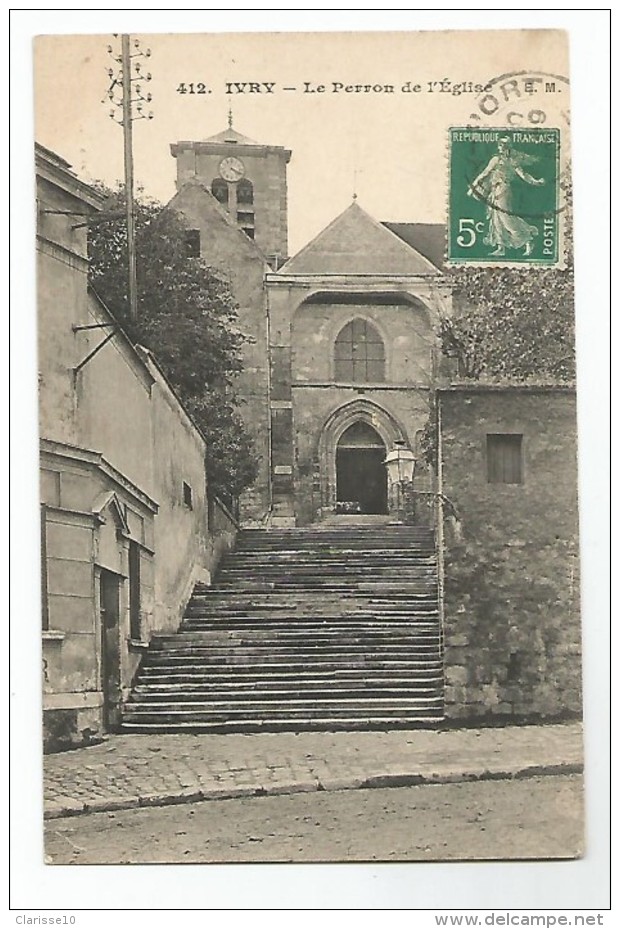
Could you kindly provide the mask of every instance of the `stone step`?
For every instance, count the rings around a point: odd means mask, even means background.
[[[442,671],[442,657],[438,654],[410,658],[398,661],[375,660],[370,664],[345,665],[335,662],[308,663],[304,662],[288,662],[283,666],[281,661],[273,662],[267,661],[235,662],[234,675],[235,679],[243,677],[249,679],[293,679],[302,681],[307,677],[317,677],[340,678],[345,676],[362,677],[367,680],[382,679],[399,679],[394,675],[404,675],[412,677],[418,674],[435,673]],[[141,671],[145,678],[157,678],[164,679],[168,676],[172,679],[192,677],[202,679],[231,678],[230,665],[223,661],[213,660],[206,662],[202,658],[193,668],[171,663],[167,668],[160,665],[145,664]]]
[[[203,629],[192,629],[183,624],[177,633],[155,634],[151,640],[151,647],[155,649],[163,648],[166,643],[208,643],[214,635],[228,635],[235,640],[241,635],[255,636],[276,635],[285,639],[292,637],[308,636],[315,637],[322,635],[333,637],[344,637],[360,635],[366,638],[394,636],[408,636],[429,633],[439,634],[439,626],[436,621],[420,618],[416,621],[380,622],[334,622],[320,621],[312,622],[288,618],[284,620],[245,621],[236,621],[228,619],[206,622]]]
[[[155,636],[140,668],[137,684],[124,711],[123,731],[207,732],[298,731],[304,729],[412,728],[443,718],[442,639],[438,615],[437,567],[433,532],[422,528],[391,525],[359,527],[349,525],[270,531],[260,530],[240,532],[236,551],[225,556],[212,586],[197,585],[178,632]]]
[[[149,691],[165,692],[221,692],[241,692],[260,688],[263,693],[290,693],[291,689],[302,692],[327,689],[326,693],[333,691],[343,692],[368,691],[377,692],[388,691],[392,693],[409,691],[412,686],[435,686],[442,676],[442,668],[433,670],[421,669],[416,672],[409,672],[407,676],[385,676],[352,674],[333,674],[279,675],[273,674],[261,676],[227,675],[216,676],[183,674],[176,678],[162,674],[145,677],[136,686],[134,693],[139,694]]]
[[[218,582],[218,593],[221,594],[229,591],[233,594],[244,593],[251,596],[266,595],[285,595],[293,598],[303,594],[324,597],[371,596],[387,598],[391,596],[390,592],[398,584],[400,599],[413,599],[417,597],[421,599],[436,599],[438,594],[437,588],[412,584],[402,580],[385,582],[360,581],[337,584],[327,580],[323,580],[300,582],[293,579],[283,579],[276,581],[241,581],[236,583],[223,581]]]
[[[427,595],[412,594],[401,590],[398,585],[385,593],[365,592],[351,589],[350,587],[331,596],[328,591],[322,591],[322,599],[317,601],[315,591],[297,590],[294,596],[287,591],[277,592],[270,590],[265,592],[253,591],[222,590],[215,585],[196,592],[190,601],[198,605],[206,604],[210,606],[216,603],[235,605],[280,605],[313,602],[319,607],[322,603],[335,607],[339,605],[346,606],[361,606],[365,603],[371,606],[390,605],[396,606],[409,603],[413,604],[421,602],[436,603],[436,599]]]
[[[336,668],[350,668],[354,669],[380,667],[388,660],[400,661],[406,664],[416,661],[422,662],[439,661],[442,654],[439,642],[434,642],[405,649],[386,649],[375,652],[361,651],[348,656],[345,652],[332,649],[312,650],[304,651],[292,648],[262,649],[246,646],[238,646],[228,650],[218,646],[212,649],[190,651],[170,651],[164,650],[148,655],[143,668],[185,668],[201,666],[250,664],[263,665],[279,665],[291,663],[321,670],[327,665]]]
[[[443,709],[440,698],[420,696],[415,698],[400,697],[396,700],[389,698],[375,697],[365,700],[359,697],[330,700],[300,699],[289,699],[278,701],[270,701],[239,699],[234,702],[220,701],[188,702],[143,702],[127,704],[123,715],[126,720],[156,720],[162,717],[172,720],[201,721],[225,721],[238,718],[264,719],[275,716],[293,719],[303,717],[310,718],[328,714],[334,718],[362,716],[366,717],[375,713],[384,717],[392,715],[398,716],[420,712],[437,711]]]
[[[427,688],[432,685],[437,696],[441,696],[443,685],[443,669],[435,664],[412,669],[400,667],[392,670],[400,682],[397,686],[387,677],[377,673],[377,669],[354,668],[348,677],[341,673],[342,669],[326,669],[311,667],[305,677],[298,676],[297,681],[281,676],[281,668],[275,665],[257,672],[247,666],[242,666],[238,674],[235,665],[228,665],[212,675],[201,668],[162,668],[152,669],[152,673],[141,675],[136,687],[154,688],[159,691],[165,685],[171,688],[204,688],[229,692],[237,688],[259,698],[264,690],[282,689],[292,695],[296,694],[312,696],[317,691],[326,690],[338,693],[351,687],[355,693],[373,692],[394,686],[407,690],[414,696],[418,688]]]
[[[436,574],[427,577],[415,576],[401,572],[393,575],[382,575],[372,571],[365,575],[358,572],[348,576],[343,573],[337,575],[319,571],[305,574],[297,574],[283,570],[252,573],[245,571],[220,573],[216,579],[216,586],[210,590],[234,587],[240,595],[246,590],[257,591],[263,585],[269,585],[269,592],[281,585],[285,588],[292,585],[303,591],[312,592],[318,583],[328,595],[330,588],[338,592],[357,594],[378,589],[388,594],[396,588],[402,594],[413,591],[414,595],[426,594],[430,596],[436,594],[437,586]],[[196,593],[202,595],[209,592],[205,590]]]
[[[277,552],[295,553],[301,557],[307,554],[318,555],[325,553],[332,554],[368,552],[376,552],[383,553],[396,552],[411,553],[411,552],[432,554],[436,551],[434,540],[423,540],[394,538],[382,540],[379,544],[376,540],[362,539],[351,539],[340,542],[334,539],[306,539],[284,540],[276,542],[255,542],[249,543],[243,540],[239,541],[236,551],[240,553],[256,552],[260,553]]]
[[[198,620],[233,620],[254,621],[258,624],[266,621],[333,622],[412,622],[417,618],[429,621],[438,616],[436,601],[422,601],[413,604],[406,602],[397,605],[381,604],[367,605],[357,607],[349,602],[342,604],[318,604],[314,602],[300,601],[296,603],[284,602],[280,606],[255,603],[231,606],[217,603],[186,609],[185,620],[188,622]]]
[[[260,660],[266,656],[273,660],[288,660],[296,657],[300,661],[338,661],[343,665],[352,665],[360,661],[371,662],[388,658],[401,658],[405,655],[422,657],[429,654],[439,654],[440,639],[411,643],[406,646],[385,645],[377,644],[370,649],[366,646],[354,645],[343,647],[324,645],[313,647],[281,644],[274,646],[269,643],[237,644],[228,646],[222,645],[195,649],[179,654],[166,650],[155,650],[146,657],[149,664],[173,663],[221,658],[236,661],[243,657]]]
[[[371,548],[381,550],[392,544],[399,544],[403,546],[419,544],[431,544],[434,539],[434,533],[428,529],[412,527],[408,529],[383,527],[379,532],[376,528],[345,530],[338,528],[329,530],[323,529],[316,530],[308,529],[272,531],[242,531],[237,540],[238,548],[285,547],[293,545],[305,546],[330,545],[340,549],[345,549],[350,546],[366,545]]]
[[[158,660],[154,659],[144,666],[143,672],[145,679],[151,672],[159,675],[186,674],[207,674],[214,668],[214,675],[220,669],[219,677],[231,677],[239,670],[244,670],[246,675],[258,680],[269,678],[272,672],[279,673],[291,667],[297,668],[301,665],[313,674],[349,670],[362,673],[370,679],[376,671],[392,669],[402,675],[408,674],[410,669],[436,670],[441,657],[438,650],[419,653],[407,659],[383,658],[367,658],[363,656],[356,660],[347,661],[330,656],[325,658],[305,656],[300,661],[300,656],[278,655],[267,655],[262,657],[244,652],[234,655],[182,657],[165,656]]]
[[[255,551],[232,551],[223,556],[222,565],[235,564],[265,564],[284,563],[302,566],[311,566],[317,564],[333,565],[337,567],[347,565],[363,566],[369,564],[388,567],[395,563],[409,565],[415,567],[428,565],[436,562],[436,554],[432,549],[410,550],[394,550],[383,552],[375,550],[357,550],[345,551],[332,549],[320,551],[308,549],[299,553],[287,550]]]
[[[289,549],[277,549],[253,551],[249,550],[234,550],[223,556],[223,564],[235,563],[252,564],[271,564],[279,561],[293,564],[306,565],[321,563],[339,565],[346,563],[361,565],[368,563],[388,566],[395,562],[416,566],[436,563],[436,553],[432,547],[395,549],[383,551],[372,549],[356,549],[346,550],[333,548],[311,549],[296,551]]]
[[[358,685],[354,686],[306,687],[302,689],[293,687],[284,688],[254,684],[243,687],[231,683],[229,687],[215,686],[202,686],[189,688],[185,685],[164,687],[152,685],[142,685],[136,688],[126,706],[129,711],[137,703],[162,702],[174,700],[175,705],[182,705],[206,702],[244,702],[251,696],[262,702],[283,701],[289,704],[294,694],[299,699],[306,697],[318,704],[326,700],[354,700],[359,698],[401,700],[417,699],[421,697],[437,698],[437,680],[417,682],[415,686],[397,688],[386,686],[382,687]]]
[[[256,579],[262,577],[292,577],[303,579],[318,577],[326,577],[347,580],[365,580],[370,577],[383,580],[390,579],[404,579],[408,581],[432,581],[436,576],[436,569],[431,567],[414,567],[408,565],[398,572],[393,565],[370,565],[363,567],[356,565],[302,565],[292,566],[279,561],[278,564],[246,565],[229,564],[221,566],[217,574],[218,582],[224,578],[247,578]]]
[[[202,618],[185,619],[176,635],[188,636],[193,635],[199,636],[224,630],[235,632],[242,632],[246,630],[267,630],[275,633],[292,631],[312,635],[328,628],[336,634],[340,631],[345,634],[368,628],[372,630],[379,629],[392,630],[397,633],[414,632],[433,628],[439,632],[439,624],[436,616],[429,614],[408,615],[384,620],[380,618],[365,621],[343,618],[336,620],[321,617],[311,618],[289,614],[283,617],[274,616],[230,616],[220,615]],[[160,636],[152,640],[154,644],[159,640]]]
[[[274,717],[260,720],[249,719],[212,722],[185,722],[158,720],[154,722],[138,721],[122,721],[121,732],[141,734],[176,733],[207,733],[222,734],[231,733],[248,734],[262,732],[342,731],[403,730],[412,730],[434,726],[443,722],[443,710],[434,712],[430,711],[386,717],[377,715],[353,718],[335,717],[327,714],[310,719],[306,718],[291,719]]]
[[[336,602],[321,602],[315,597],[307,599],[300,598],[292,602],[290,598],[283,598],[279,604],[275,597],[269,602],[261,602],[250,597],[244,602],[227,603],[224,599],[190,604],[185,613],[186,618],[207,618],[234,617],[249,618],[256,615],[258,622],[273,613],[274,618],[282,618],[284,614],[294,618],[303,618],[311,620],[315,617],[327,620],[351,619],[355,617],[373,619],[408,618],[406,617],[437,615],[437,599],[408,600],[399,602],[369,602],[365,597],[359,606],[353,599],[346,599]]]
[[[349,583],[354,584],[371,580],[379,583],[389,581],[405,581],[410,584],[417,583],[421,585],[436,583],[436,570],[428,568],[414,570],[410,568],[399,571],[395,571],[393,566],[389,568],[372,567],[368,568],[354,567],[347,568],[343,567],[336,568],[316,566],[294,569],[278,564],[251,570],[242,566],[236,567],[231,566],[220,570],[217,575],[217,584],[227,581],[259,581],[263,579],[276,580],[292,580],[303,583],[322,580],[328,583]]]
[[[184,648],[210,648],[216,645],[228,645],[235,647],[246,644],[250,645],[259,644],[308,645],[313,648],[321,644],[337,645],[343,647],[349,645],[366,644],[371,648],[376,644],[408,645],[431,638],[439,638],[439,630],[437,624],[420,624],[415,626],[390,628],[365,627],[350,629],[327,627],[315,629],[302,628],[298,630],[291,628],[287,629],[257,628],[234,629],[228,628],[197,632],[180,632],[170,636],[157,636],[152,639],[151,646],[154,651]]]
[[[210,681],[233,680],[257,681],[265,683],[280,679],[281,675],[291,670],[299,672],[303,666],[308,678],[298,677],[301,687],[305,679],[325,676],[329,681],[350,671],[352,677],[369,681],[386,680],[385,673],[391,673],[401,677],[407,676],[411,681],[430,675],[443,676],[439,655],[417,656],[409,661],[392,662],[388,661],[356,662],[348,664],[331,660],[322,662],[313,661],[295,662],[280,659],[259,662],[246,656],[215,662],[203,659],[195,662],[172,661],[146,665],[139,677],[138,681],[168,680],[172,683],[179,680]]]
[[[210,665],[219,663],[231,665],[256,663],[261,664],[280,664],[292,662],[312,667],[331,665],[342,668],[374,667],[387,660],[418,661],[438,661],[441,656],[441,648],[437,642],[414,648],[407,649],[402,657],[397,649],[370,654],[366,652],[361,652],[348,658],[346,654],[335,650],[325,651],[285,649],[271,650],[267,648],[260,650],[245,646],[236,647],[228,651],[220,647],[215,650],[208,650],[189,652],[174,652],[162,651],[149,656],[143,668],[180,668],[195,667],[203,663]]]
[[[429,644],[433,640],[441,641],[441,634],[437,624],[432,628],[424,627],[417,629],[413,624],[406,632],[384,633],[360,629],[349,631],[328,630],[320,631],[302,629],[300,633],[275,631],[268,628],[262,631],[255,627],[239,630],[221,629],[217,631],[205,630],[177,633],[174,638],[164,642],[154,639],[150,651],[157,655],[171,647],[192,649],[237,648],[243,647],[264,649],[274,647],[302,649],[306,646],[310,652],[315,652],[319,649],[346,651],[350,648],[355,653],[362,651],[372,652],[390,647],[406,648]],[[187,639],[187,635],[192,635],[193,639]]]
[[[239,535],[239,543],[250,542],[254,544],[268,542],[274,544],[293,539],[307,540],[326,539],[333,539],[342,544],[351,539],[356,541],[366,538],[377,540],[379,545],[385,540],[391,538],[412,538],[421,539],[433,537],[433,530],[426,527],[417,526],[387,525],[379,527],[373,526],[366,527],[316,526],[309,527],[270,529],[266,530],[256,529],[245,529]]]
[[[144,667],[159,666],[163,663],[176,664],[180,662],[193,663],[222,659],[237,662],[244,657],[251,661],[271,661],[294,660],[298,662],[322,663],[332,661],[344,668],[348,665],[355,666],[362,660],[369,664],[389,658],[425,660],[430,657],[439,657],[441,653],[441,642],[437,639],[396,647],[387,646],[379,649],[358,649],[354,651],[323,644],[314,648],[310,647],[306,649],[293,645],[272,646],[268,643],[264,646],[246,643],[233,644],[228,647],[218,644],[213,646],[154,650],[145,662]]]

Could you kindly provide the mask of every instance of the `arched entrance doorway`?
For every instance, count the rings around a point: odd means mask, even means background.
[[[386,455],[386,445],[376,430],[368,423],[360,420],[354,423],[345,430],[338,441],[336,449],[336,489],[337,503],[350,504],[353,512],[360,512],[364,514],[387,514],[387,473],[384,463]]]
[[[345,495],[346,455],[342,457],[345,468],[341,472],[340,487],[338,487],[338,467],[339,449],[344,450],[352,445],[355,439],[355,430],[344,439],[345,434],[354,426],[358,429],[366,425],[371,431],[366,433],[367,442],[359,442],[360,436],[351,450],[354,452],[366,443],[374,453],[367,456],[367,465],[374,456],[375,473],[378,479],[378,465],[379,451],[384,461],[387,450],[391,449],[397,441],[403,441],[408,444],[408,438],[404,429],[390,412],[378,404],[365,397],[359,397],[338,407],[327,417],[319,439],[317,468],[319,499],[318,516],[324,516],[337,510],[338,489]],[[387,484],[387,475],[383,469],[382,478]],[[343,502],[350,497],[348,491]],[[358,464],[363,458],[359,455]],[[385,507],[381,512],[386,512]]]

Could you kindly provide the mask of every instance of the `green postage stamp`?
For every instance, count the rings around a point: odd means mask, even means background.
[[[556,265],[560,259],[559,198],[559,171],[560,133],[558,129],[451,128],[449,142],[449,193],[448,260],[457,263],[520,264],[550,266]]]

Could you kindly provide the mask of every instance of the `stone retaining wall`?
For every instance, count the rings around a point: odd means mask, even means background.
[[[581,637],[580,633],[575,394],[570,388],[510,388],[461,387],[439,390],[440,454],[440,489],[457,508],[457,520],[444,509],[444,566],[445,570],[444,615],[446,696],[446,715],[452,719],[473,717],[554,718],[581,713]],[[522,435],[521,483],[489,482],[487,439],[488,435]]]

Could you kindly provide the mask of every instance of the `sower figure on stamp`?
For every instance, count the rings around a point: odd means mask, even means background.
[[[537,179],[528,174],[522,166],[536,160],[530,155],[510,149],[510,138],[504,136],[498,140],[498,153],[492,157],[487,165],[470,185],[467,194],[485,202],[487,208],[488,230],[483,243],[494,247],[493,256],[503,256],[507,247],[515,249],[523,247],[525,256],[532,254],[534,236],[538,235],[538,229],[513,212],[512,205],[511,189],[516,177],[533,186],[542,186],[545,182],[544,178]]]

